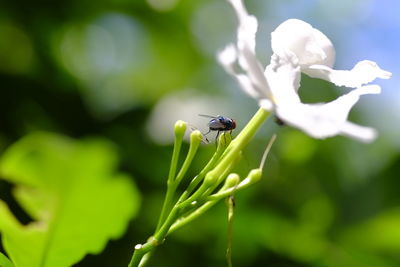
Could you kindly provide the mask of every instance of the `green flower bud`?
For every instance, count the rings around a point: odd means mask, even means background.
[[[231,175],[230,173],[226,179],[224,187],[226,188],[230,188],[234,187],[239,184],[240,180],[240,179],[239,175],[235,173],[231,173]]]
[[[200,144],[202,142],[203,138],[203,134],[198,130],[194,130],[190,135],[190,142],[194,144]]]
[[[204,182],[203,182],[205,186],[210,186],[216,183],[218,179],[218,176],[213,173],[215,172],[211,172],[207,173],[204,179]]]
[[[232,140],[232,138],[231,134],[227,132],[223,132],[219,137],[217,141],[218,143],[218,147],[222,147],[224,148],[228,146]]]
[[[254,169],[249,172],[248,177],[250,181],[251,184],[256,182],[260,180],[262,177],[262,170],[260,169]]]
[[[187,128],[187,123],[181,120],[179,120],[175,123],[174,128],[174,130],[176,138],[182,139],[184,135]]]

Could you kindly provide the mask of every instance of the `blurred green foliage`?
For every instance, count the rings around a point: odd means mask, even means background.
[[[4,254],[0,253],[0,266],[7,267],[14,267],[14,265]]]
[[[26,267],[43,266],[70,266],[78,261],[87,253],[92,253],[96,254],[102,251],[108,239],[120,237],[126,228],[128,220],[138,211],[139,199],[138,193],[127,175],[114,173],[115,161],[115,154],[111,146],[104,141],[90,140],[77,143],[57,135],[42,133],[28,135],[5,152],[0,165],[1,174],[10,182],[15,183],[14,196],[19,204],[34,221],[24,226],[20,224],[10,211],[4,202],[0,201],[0,228],[3,244],[9,256],[16,266]]]
[[[239,92],[235,83],[214,61],[215,52],[234,39],[235,20],[229,7],[223,0],[159,1],[155,0],[63,1],[35,0],[2,1],[0,11],[0,149],[3,155],[0,185],[0,197],[21,224],[17,228],[24,242],[10,243],[17,230],[2,230],[3,245],[0,250],[17,262],[21,257],[20,250],[29,245],[29,253],[35,254],[40,250],[43,234],[34,222],[39,219],[59,225],[54,221],[44,220],[39,211],[54,208],[54,197],[68,197],[71,203],[60,223],[63,232],[54,232],[55,250],[65,245],[72,251],[70,255],[59,255],[67,266],[79,260],[87,253],[102,253],[98,255],[86,255],[76,266],[126,266],[136,243],[142,242],[153,232],[161,207],[172,149],[171,145],[158,145],[148,136],[148,121],[156,104],[171,93],[196,87],[212,99],[222,98],[231,104],[231,109],[218,107],[221,113],[237,119],[239,131],[256,109],[255,103]],[[271,119],[252,142],[235,170],[242,175],[258,165],[265,146],[272,132],[278,131],[278,139],[268,160],[264,177],[259,184],[237,195],[233,242],[233,266],[400,266],[399,208],[400,204],[400,150],[384,134],[373,144],[365,145],[340,137],[324,140],[315,140],[294,129],[276,126]],[[203,217],[168,237],[165,244],[157,249],[149,266],[193,266],[225,266],[227,211],[222,203]],[[334,13],[319,1],[248,1],[248,10],[260,17],[261,43],[258,48],[267,62],[268,33],[286,17],[295,14],[306,20],[324,17],[328,21],[321,30],[347,29],[333,39],[338,48],[353,46],[343,37],[353,23],[350,19],[365,9],[346,10],[345,15]],[[304,77],[302,81],[301,98],[308,102],[328,101],[341,93],[326,83]],[[185,183],[197,173],[212,155],[215,145],[201,147]],[[128,220],[136,212],[138,196],[130,176],[118,177],[120,172],[132,174],[143,198],[142,206],[123,237],[106,245],[107,240],[121,235]],[[350,116],[355,121],[374,125],[374,119],[396,125],[382,117],[379,109],[367,112],[375,114],[374,118],[367,117],[362,109],[355,109]],[[8,211],[3,204],[0,225],[9,222]],[[64,185],[74,187],[74,192],[55,194],[67,189]],[[35,191],[26,191],[26,182],[33,183]],[[31,134],[37,130],[53,132],[58,134]],[[31,233],[38,236],[33,241],[23,236]],[[4,256],[0,253],[0,264],[8,267]],[[156,133],[162,134],[173,129],[173,123],[170,128]],[[93,141],[93,136],[97,136],[106,141]],[[204,108],[196,113],[207,113],[210,109]],[[78,234],[89,226],[87,234]],[[83,237],[91,238],[85,241],[76,241]],[[339,7],[346,9],[345,0]]]

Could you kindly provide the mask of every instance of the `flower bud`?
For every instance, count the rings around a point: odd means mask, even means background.
[[[179,120],[175,123],[174,128],[174,130],[176,138],[181,139],[182,139],[185,133],[187,127],[187,123],[181,120]]]
[[[257,182],[261,179],[262,175],[262,170],[260,169],[254,169],[250,171],[248,175],[248,179],[249,179],[251,184]]]
[[[224,187],[226,188],[230,188],[234,187],[239,184],[240,180],[240,179],[239,175],[235,173],[231,173],[231,175],[230,173],[226,179]]]
[[[207,173],[204,179],[204,185],[209,186],[210,186],[216,183],[218,178],[218,176],[213,173],[215,172],[210,172],[208,173]]]
[[[228,146],[232,140],[232,138],[231,134],[227,132],[223,132],[219,137],[217,141],[218,143],[218,147],[220,147],[224,148]]]
[[[198,130],[194,130],[190,135],[190,143],[195,144],[200,144],[202,142],[203,138],[203,134]]]

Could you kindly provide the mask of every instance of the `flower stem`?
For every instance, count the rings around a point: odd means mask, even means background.
[[[234,161],[236,157],[238,157],[240,153],[243,149],[253,137],[257,131],[268,117],[269,116],[269,112],[261,108],[260,108],[249,122],[243,129],[239,134],[230,144],[226,150],[221,161],[217,165],[211,172],[218,174],[222,173],[230,164],[230,163]]]
[[[170,167],[167,183],[167,190],[163,205],[157,225],[156,229],[159,229],[167,214],[168,209],[169,209],[172,202],[176,187],[174,182],[180,153],[184,134],[186,130],[186,124],[182,121],[178,121],[175,125],[175,134],[174,147]]]
[[[177,204],[171,208],[175,191],[177,186],[181,180],[190,164],[195,151],[191,151],[190,147],[187,157],[188,162],[182,166],[181,173],[177,175],[177,179],[174,179],[177,161],[177,156],[179,155],[180,145],[174,148],[173,158],[168,182],[167,194],[163,209],[154,235],[143,245],[136,245],[135,249],[128,267],[136,267],[144,265],[144,262],[148,259],[147,255],[164,241],[165,237],[170,233],[176,230],[188,222],[201,215],[212,206],[217,203],[220,199],[215,199],[207,202],[200,207],[196,209],[189,215],[181,220],[179,218],[182,214],[183,209],[187,208],[188,202],[183,205],[181,201],[185,201],[200,181],[206,182],[207,178],[212,178],[221,183],[222,176],[226,176],[235,161],[240,155],[242,151],[268,117],[270,113],[265,110],[260,108],[249,122],[232,142],[228,146],[221,156],[218,152],[205,168],[204,172],[201,172],[192,182],[186,192],[184,192]],[[213,191],[207,191],[207,194],[211,194]],[[207,197],[203,195],[200,197],[204,198]]]
[[[235,204],[235,200],[233,195],[232,195],[227,199],[228,213],[228,233],[227,248],[226,255],[227,263],[228,267],[232,267],[232,250],[233,230],[233,224],[234,214]]]
[[[216,150],[212,157],[203,169],[202,169],[198,175],[196,175],[187,188],[183,193],[179,199],[178,203],[182,202],[188,198],[189,196],[198,185],[204,178],[207,173],[214,167],[220,158],[226,147],[225,143],[223,144],[219,142]]]
[[[256,132],[261,126],[269,116],[269,112],[268,112],[263,109],[261,107],[249,122],[240,133],[230,144],[223,154],[222,158],[213,170],[212,170],[206,175],[213,175],[218,177],[227,172],[225,171],[231,167],[231,165],[240,154],[242,149],[243,149],[255,134]],[[207,202],[185,217],[178,219],[172,226],[169,233],[175,231],[205,213],[209,209],[217,203],[221,198],[214,196]],[[250,182],[250,179],[245,180],[238,186],[243,187],[247,187]],[[225,197],[233,192],[230,190],[227,191],[223,190],[224,194],[222,197]]]
[[[171,171],[172,167],[171,166],[170,172],[167,183],[167,191],[163,206],[159,220],[155,231],[159,230],[164,221],[167,216],[168,212],[170,212],[173,204],[176,189],[179,185],[186,173],[191,164],[199,146],[202,139],[202,134],[198,131],[193,131],[190,137],[190,145],[188,153],[184,162],[179,172],[175,179],[175,170],[173,172]],[[176,138],[173,155],[172,164],[175,164],[174,169],[176,168],[177,161],[177,157],[179,157],[179,152],[182,142],[182,138]],[[176,147],[178,147],[177,152],[175,150]]]

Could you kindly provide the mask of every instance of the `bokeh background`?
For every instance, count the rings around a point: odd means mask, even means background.
[[[231,7],[224,0],[105,0],[93,1],[7,0],[0,3],[0,152],[17,140],[35,131],[50,131],[78,139],[100,137],[113,142],[118,150],[120,161],[119,169],[133,177],[142,195],[142,202],[139,214],[130,224],[128,231],[121,239],[110,242],[101,255],[87,255],[77,266],[127,266],[135,243],[143,242],[153,231],[162,202],[172,149],[171,141],[174,121],[185,119],[192,128],[206,129],[207,120],[197,114],[225,115],[237,120],[239,131],[257,109],[256,103],[241,92],[234,80],[225,73],[215,60],[216,52],[235,39],[236,21]],[[377,81],[384,90],[380,96],[364,96],[349,116],[353,121],[378,128],[380,135],[374,144],[366,144],[340,137],[323,140],[315,140],[294,129],[278,126],[270,119],[244,153],[244,157],[235,170],[242,175],[259,164],[262,153],[272,133],[277,131],[278,139],[271,152],[262,182],[236,196],[237,203],[233,243],[233,261],[235,266],[400,266],[400,91],[398,87],[400,64],[400,2],[396,0],[355,0],[351,1],[295,0],[247,0],[246,6],[259,20],[257,51],[262,62],[266,64],[270,55],[270,32],[283,21],[289,18],[303,19],[322,31],[331,39],[337,50],[336,69],[350,69],[357,62],[364,59],[376,61],[382,68],[393,72],[392,80]],[[225,266],[226,232],[226,207],[222,202],[201,218],[171,236],[156,252],[150,266]],[[330,101],[347,90],[305,76],[302,80],[301,95],[305,102]],[[5,199],[22,221],[30,221],[11,197],[12,185],[0,179],[0,198]],[[203,145],[185,182],[200,169],[216,147],[212,145]]]

